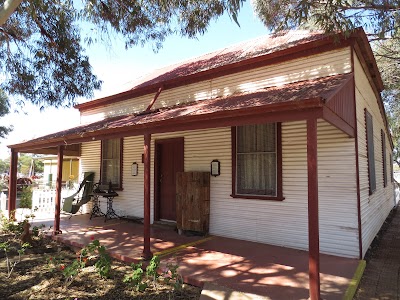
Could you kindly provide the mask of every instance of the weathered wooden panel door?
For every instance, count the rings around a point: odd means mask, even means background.
[[[176,221],[176,173],[184,171],[184,138],[172,138],[174,139],[157,140],[156,143],[156,185],[156,191],[155,220],[165,220]]]

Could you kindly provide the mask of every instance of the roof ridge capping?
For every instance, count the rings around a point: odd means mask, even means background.
[[[345,40],[356,39],[362,46],[363,54],[368,55],[371,69],[379,75],[374,77],[379,90],[383,89],[383,85],[367,38],[362,28],[357,28],[349,36],[343,33],[327,34],[320,31],[300,30],[293,30],[280,34],[273,34],[262,36],[208,53],[161,69],[156,70],[131,89],[124,92],[90,101],[74,106],[81,111],[157,92],[160,86],[164,85],[164,90],[192,83],[242,71],[241,70],[255,68],[261,62],[267,61],[270,58],[275,58],[295,53],[297,49],[302,50],[314,48],[333,42],[337,39],[337,43]]]

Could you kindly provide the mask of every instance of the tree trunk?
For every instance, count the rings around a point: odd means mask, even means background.
[[[22,1],[23,0],[5,0],[5,1],[1,7],[0,5],[0,26],[2,26],[7,20],[10,16],[16,9],[18,6]]]

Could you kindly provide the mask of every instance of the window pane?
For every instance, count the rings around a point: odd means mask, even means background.
[[[387,185],[387,169],[386,152],[386,138],[385,133],[382,129],[381,131],[382,147],[382,157],[383,175],[383,182],[385,188]]]
[[[365,110],[366,127],[367,135],[367,148],[368,164],[369,186],[369,193],[372,194],[376,189],[376,179],[375,166],[374,145],[373,124],[372,116]]]
[[[121,139],[113,139],[111,140],[104,140],[102,143],[102,161],[101,180],[103,184],[108,183],[111,181],[114,187],[120,187],[121,180],[120,175],[120,157]]]
[[[237,155],[236,160],[237,164],[236,173],[236,193],[241,194],[252,195],[277,196],[277,164],[276,141],[276,124],[262,124],[260,125],[249,125],[237,127]]]
[[[240,194],[265,195],[274,196],[276,195],[276,157],[274,153],[263,153],[259,154],[239,154],[237,158],[237,192]]]
[[[241,126],[237,127],[237,153],[262,152],[275,152],[275,141],[276,137],[275,133],[276,129],[275,122],[270,124],[265,124],[251,125]]]

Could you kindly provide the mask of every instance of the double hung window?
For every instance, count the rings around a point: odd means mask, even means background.
[[[368,167],[369,189],[369,195],[373,194],[376,189],[376,180],[375,165],[374,144],[373,122],[372,116],[365,108],[365,117],[366,131],[367,151]]]
[[[122,139],[110,139],[102,141],[101,150],[101,181],[103,184],[107,184],[111,182],[114,189],[121,189],[122,187]]]
[[[234,127],[232,135],[234,144],[233,154],[234,168],[234,177],[233,196],[248,198],[269,199],[282,200],[281,159],[280,131],[281,127],[280,123],[268,123],[264,124],[247,125]]]

